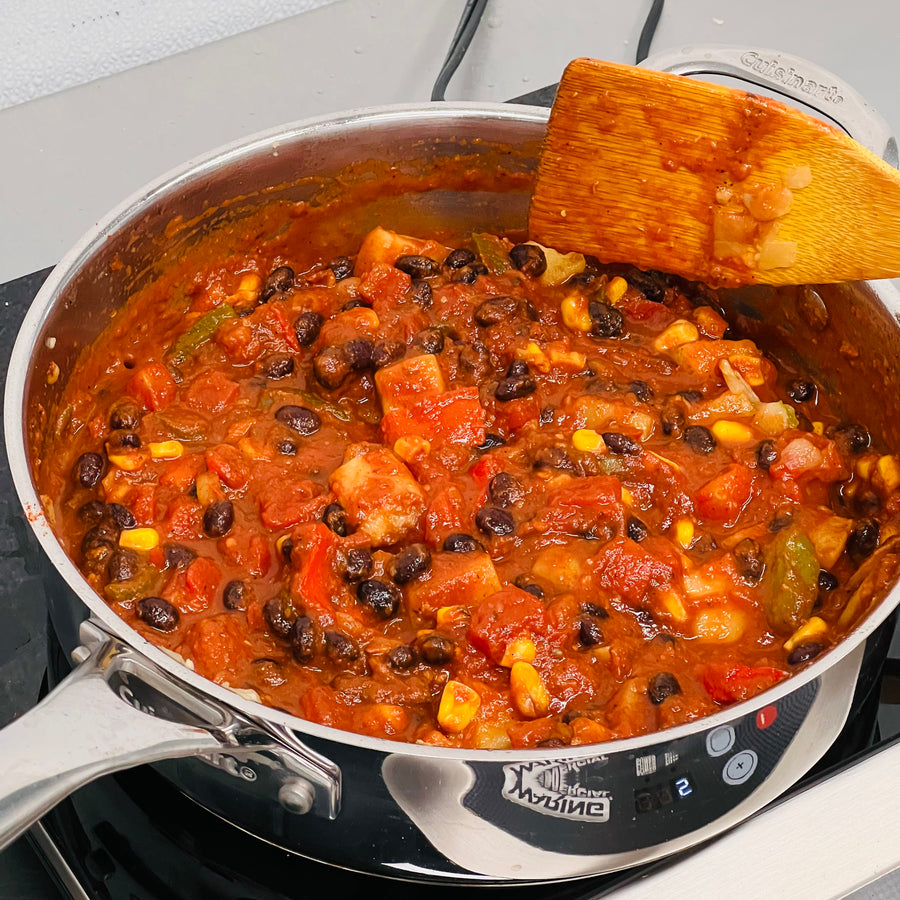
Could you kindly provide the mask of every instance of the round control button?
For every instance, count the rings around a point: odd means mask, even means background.
[[[735,733],[733,727],[726,725],[714,729],[707,734],[706,741],[707,752],[712,757],[717,757],[725,754],[732,748],[735,742]]]
[[[742,784],[750,778],[756,769],[758,761],[757,754],[752,750],[741,750],[728,760],[723,770],[722,777],[727,784],[736,785]]]

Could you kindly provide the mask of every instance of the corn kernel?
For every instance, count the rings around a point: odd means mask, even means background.
[[[683,518],[676,523],[675,532],[676,541],[682,548],[687,549],[693,540],[695,532],[695,527],[693,522],[689,519]]]
[[[144,464],[146,460],[146,455],[139,451],[130,453],[116,454],[112,454],[108,456],[109,462],[115,466],[125,471],[132,472],[139,470]]]
[[[633,508],[634,504],[633,496],[628,488],[623,485],[621,488],[621,495],[622,501],[625,506]]]
[[[198,501],[204,507],[208,506],[215,502],[225,498],[220,479],[217,473],[209,471],[205,471],[198,474],[195,480]]]
[[[393,451],[399,458],[408,463],[423,459],[430,453],[431,447],[430,442],[422,437],[414,436],[401,436],[395,443],[393,447]]]
[[[459,605],[440,607],[435,614],[435,619],[437,627],[443,627],[452,626],[464,622],[469,616],[469,611],[467,607]]]
[[[502,659],[500,665],[508,668],[519,662],[531,663],[534,659],[536,655],[536,648],[532,639],[524,635],[522,635],[510,641],[507,646]]]
[[[602,452],[607,448],[601,435],[593,429],[578,429],[573,433],[572,440],[575,449],[588,452],[598,451]]]
[[[728,328],[728,324],[719,313],[709,306],[701,306],[694,309],[692,313],[692,317],[700,330],[706,335],[717,339],[722,337]]]
[[[605,298],[609,303],[616,304],[624,295],[628,287],[627,281],[620,276],[616,276],[605,286]]]
[[[551,368],[550,360],[539,345],[532,340],[524,347],[520,347],[516,349],[515,354],[516,358],[527,362],[531,367],[544,374],[548,373]]]
[[[148,551],[153,549],[159,545],[160,541],[159,535],[154,528],[145,527],[121,531],[119,539],[119,546],[126,549],[131,549],[141,551]]]
[[[276,549],[280,555],[283,555],[284,550],[283,549],[285,542],[289,539],[290,535],[283,535],[276,539],[275,544]]]
[[[728,420],[718,420],[711,425],[711,430],[715,438],[720,442],[727,445],[734,445],[746,443],[754,440],[754,433],[752,429],[742,423]]]
[[[171,460],[180,457],[184,451],[183,445],[178,440],[169,440],[160,442],[152,442],[148,443],[148,447],[151,457],[155,459]]]
[[[812,423],[813,431],[816,435],[823,436],[824,434],[824,423],[820,421],[813,421]]]
[[[480,706],[481,700],[477,692],[465,684],[450,679],[446,684],[442,693],[437,716],[438,723],[444,731],[456,734],[464,730],[476,716]]]
[[[242,277],[237,290],[234,295],[230,298],[232,302],[250,302],[256,299],[260,292],[262,285],[262,280],[259,275],[252,273],[248,273]]]
[[[589,332],[593,326],[588,310],[588,303],[587,298],[577,294],[572,294],[564,299],[561,304],[561,313],[564,324],[571,329],[583,332]]]
[[[871,475],[876,462],[876,457],[870,454],[865,456],[858,460],[855,467],[858,475],[865,479],[869,479]]]
[[[828,625],[823,619],[814,616],[796,630],[784,643],[784,649],[789,653],[796,647],[806,643],[820,639],[826,636],[828,632]]]
[[[698,340],[699,332],[696,326],[687,320],[679,319],[672,323],[662,332],[658,335],[654,342],[655,349],[659,352],[666,352],[674,350],[681,346]]]
[[[519,661],[514,663],[510,671],[510,693],[516,707],[521,714],[529,718],[538,718],[548,714],[550,705],[550,695],[537,670],[528,662]]]
[[[894,491],[900,484],[900,465],[896,456],[890,455],[883,455],[878,460],[875,466],[876,472],[888,492]]]

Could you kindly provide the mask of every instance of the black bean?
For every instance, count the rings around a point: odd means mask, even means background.
[[[879,523],[873,519],[866,519],[858,522],[848,538],[846,544],[846,551],[851,560],[857,565],[872,554],[879,544],[880,530]]]
[[[834,429],[831,435],[839,451],[845,455],[851,455],[860,454],[868,448],[871,440],[869,433],[863,426],[856,424],[849,424]]]
[[[106,506],[102,501],[96,500],[91,500],[80,507],[77,514],[79,519],[82,523],[90,525],[97,524],[106,515]]]
[[[784,513],[775,516],[768,524],[767,529],[772,533],[777,533],[790,525],[793,521],[793,516],[789,513]]]
[[[798,379],[791,382],[788,386],[788,394],[793,401],[798,402],[805,402],[815,398],[817,390],[814,383],[807,381]]]
[[[526,362],[523,360],[514,359],[510,364],[506,372],[506,377],[522,377],[530,374],[529,368]]]
[[[479,276],[488,274],[488,269],[483,265],[478,263],[474,263],[456,270],[452,272],[451,279],[454,283],[460,283],[469,285],[474,284]]]
[[[100,454],[92,452],[87,452],[79,456],[74,467],[74,477],[84,488],[91,488],[95,486],[102,476],[104,468],[104,459]]]
[[[350,638],[340,632],[331,630],[324,633],[325,653],[333,663],[345,663],[355,661],[359,656],[359,648]]]
[[[540,449],[536,455],[532,464],[535,469],[548,468],[564,471],[575,472],[576,467],[574,462],[566,451],[558,447],[545,447]]]
[[[322,516],[322,521],[329,530],[341,537],[345,537],[348,533],[348,523],[346,511],[339,503],[331,503],[325,507]]]
[[[604,432],[602,435],[604,442],[612,454],[619,455],[639,455],[641,451],[641,445],[625,434],[617,432]]]
[[[263,617],[273,635],[284,640],[288,640],[293,626],[294,616],[289,614],[285,609],[284,603],[281,597],[273,597],[263,605]]]
[[[455,646],[453,641],[448,637],[437,633],[433,633],[417,639],[416,646],[423,661],[428,664],[437,666],[444,665],[452,660]]]
[[[539,413],[539,423],[542,425],[551,424],[554,419],[554,411],[552,407],[542,407]]]
[[[767,471],[777,458],[777,452],[773,441],[768,439],[761,441],[757,448],[756,454],[757,466],[761,469]]]
[[[500,382],[495,390],[495,396],[498,401],[505,402],[527,396],[536,391],[536,384],[526,363],[520,360],[514,360],[510,365],[504,379]]]
[[[524,498],[524,489],[520,481],[509,473],[500,472],[491,479],[488,486],[488,496],[494,506],[505,508],[521,503]]]
[[[374,344],[369,338],[358,338],[347,341],[343,348],[345,356],[352,371],[364,371],[373,367],[373,358]]]
[[[353,262],[349,257],[343,256],[339,256],[332,260],[328,266],[332,271],[336,281],[340,281],[353,275],[354,267]]]
[[[327,388],[336,389],[342,385],[351,372],[351,366],[343,347],[329,346],[318,352],[313,361],[313,370],[318,381]]]
[[[119,430],[110,433],[107,443],[107,453],[113,453],[120,450],[138,449],[143,445],[139,435],[135,431]]]
[[[223,604],[226,609],[231,610],[241,610],[246,608],[248,600],[246,586],[242,580],[234,579],[227,583],[223,591]]]
[[[410,668],[417,664],[419,660],[417,652],[413,646],[401,644],[391,649],[387,655],[387,660],[390,667],[396,670],[402,671]]]
[[[99,571],[105,568],[116,546],[118,539],[118,531],[113,524],[108,521],[104,520],[87,531],[81,540],[81,553],[86,566],[93,571]]]
[[[627,537],[636,542],[642,542],[649,534],[649,530],[645,523],[636,517],[630,516],[626,523],[626,529]]]
[[[437,328],[427,328],[418,332],[413,338],[411,343],[413,348],[425,354],[438,354],[444,349],[444,334]]]
[[[180,618],[178,610],[168,600],[158,597],[144,597],[136,603],[136,611],[139,618],[146,624],[161,632],[171,632],[178,626]]]
[[[292,456],[296,455],[298,448],[297,444],[289,438],[282,438],[277,443],[276,448],[280,454],[287,456]]]
[[[677,679],[672,673],[666,672],[659,672],[650,679],[648,686],[648,696],[652,704],[659,705],[664,702],[667,698],[682,693],[680,685]]]
[[[733,549],[733,553],[737,562],[738,570],[743,579],[749,583],[754,584],[758,582],[762,576],[764,568],[764,557],[759,544],[752,538],[748,537],[740,541]]]
[[[218,538],[227,535],[230,531],[234,522],[234,511],[232,502],[228,500],[220,500],[207,507],[203,515],[203,529],[208,536]]]
[[[539,599],[542,599],[544,595],[543,589],[538,585],[530,581],[528,577],[524,575],[520,575],[515,578],[514,583],[516,587],[531,594]]]
[[[106,511],[119,529],[126,530],[135,528],[137,524],[135,517],[128,508],[120,504],[115,503],[111,503],[107,506]]]
[[[314,434],[321,428],[322,421],[319,415],[314,411],[302,406],[292,405],[286,405],[279,408],[275,414],[275,419],[302,435],[307,436]]]
[[[400,592],[393,584],[376,579],[367,579],[357,585],[356,591],[357,599],[382,619],[388,619],[396,613],[402,598]]]
[[[839,585],[839,580],[834,574],[827,570],[821,569],[818,576],[818,588],[823,591],[828,592],[836,590]]]
[[[652,400],[654,395],[652,390],[646,382],[638,380],[630,382],[629,388],[629,392],[633,393],[640,402],[648,403]]]
[[[823,644],[816,642],[808,642],[797,646],[789,653],[787,660],[788,664],[794,666],[810,661],[820,654],[825,648]]]
[[[601,628],[596,619],[590,616],[584,616],[579,619],[579,627],[578,631],[580,643],[584,646],[595,646],[603,642],[603,636]]]
[[[314,311],[307,311],[300,314],[294,321],[293,326],[298,342],[301,346],[309,346],[315,341],[319,334],[324,321],[322,315]]]
[[[472,552],[483,548],[480,542],[470,535],[463,533],[451,533],[443,542],[443,550],[450,552],[463,553]]]
[[[712,453],[716,446],[716,442],[715,438],[709,429],[701,425],[692,425],[685,428],[683,434],[683,439],[688,446],[697,453],[707,454]]]
[[[351,583],[356,583],[368,578],[372,573],[374,566],[373,558],[370,551],[365,548],[351,548],[344,554],[339,554],[338,559],[339,568],[345,580]]]
[[[862,517],[870,517],[878,513],[882,505],[881,500],[877,493],[867,487],[861,486],[860,490],[856,491],[853,497],[853,509],[856,515]]]
[[[428,570],[431,566],[431,554],[428,548],[422,543],[414,543],[405,548],[395,556],[390,565],[390,576],[396,584],[405,584],[417,578]]]
[[[272,271],[267,277],[260,295],[261,300],[266,301],[277,293],[287,291],[293,286],[295,274],[292,268],[288,266],[280,266]]]
[[[509,255],[512,265],[528,277],[536,278],[546,271],[546,257],[541,247],[533,244],[518,244],[511,249]]]
[[[687,402],[692,405],[702,401],[703,395],[700,391],[694,390],[684,390],[678,392],[678,395]]]
[[[164,545],[163,549],[167,567],[179,569],[187,568],[196,557],[196,553],[189,548],[183,545],[175,543],[169,543]]]
[[[480,452],[485,452],[491,449],[505,445],[506,441],[502,436],[494,433],[486,432],[484,441],[474,449]]]
[[[489,368],[489,354],[485,346],[480,342],[476,341],[471,344],[464,345],[459,351],[459,364],[461,369],[469,373],[476,381],[482,381]]]
[[[260,370],[262,374],[271,379],[280,379],[288,376],[294,372],[294,359],[289,353],[273,353],[263,359],[260,366]]]
[[[470,250],[466,248],[458,248],[449,253],[444,262],[445,266],[452,269],[457,269],[475,262],[476,258],[475,254]]]
[[[644,270],[632,269],[627,276],[628,284],[640,290],[649,301],[660,303],[664,302],[667,279],[664,273],[654,270]]]
[[[660,412],[660,420],[663,432],[668,436],[676,438],[680,437],[683,432],[685,421],[684,411],[678,404],[672,401],[666,401]]]
[[[523,308],[523,301],[507,296],[494,296],[482,301],[473,311],[474,320],[479,326],[488,327],[512,320],[521,316]]]
[[[825,649],[825,645],[821,644],[816,641],[808,641],[807,643],[798,645],[788,655],[788,666],[798,666],[815,658]]]
[[[142,410],[136,404],[126,401],[116,405],[111,411],[110,416],[110,429],[115,430],[134,430],[139,426],[142,418]]]
[[[128,580],[137,575],[140,568],[140,557],[136,551],[126,548],[118,548],[111,554],[107,566],[107,574],[110,582],[120,582]]]
[[[293,540],[289,537],[281,542],[280,546],[282,558],[286,565],[290,565],[291,564],[293,549]]]
[[[407,274],[412,278],[417,279],[421,279],[434,276],[440,273],[440,266],[435,260],[423,255],[402,255],[396,259],[394,266]]]
[[[490,506],[479,509],[475,516],[475,522],[478,528],[485,534],[503,536],[512,533],[515,529],[515,521],[512,515],[505,509]]]
[[[621,336],[624,328],[624,318],[621,312],[615,308],[596,300],[591,300],[588,305],[588,311],[592,324],[590,334],[604,338]]]
[[[587,602],[580,603],[580,609],[583,614],[602,620],[608,619],[609,615],[606,609],[598,604]]]
[[[371,308],[371,305],[366,299],[359,297],[349,299],[341,308],[341,311],[348,311],[357,308],[365,307],[366,308]]]
[[[379,369],[387,366],[399,360],[405,354],[405,345],[399,341],[391,340],[383,340],[376,343],[373,348],[372,355],[372,363],[375,369]]]
[[[315,630],[312,620],[306,616],[300,616],[293,623],[289,637],[292,655],[296,662],[303,664],[311,661],[315,654]]]
[[[433,294],[431,286],[428,282],[420,279],[417,279],[412,282],[409,294],[411,300],[424,310],[428,309],[432,306],[433,300]]]

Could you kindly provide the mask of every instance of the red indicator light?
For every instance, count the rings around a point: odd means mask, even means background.
[[[759,710],[756,716],[756,724],[758,729],[763,730],[769,727],[776,721],[778,714],[776,707],[772,704]]]

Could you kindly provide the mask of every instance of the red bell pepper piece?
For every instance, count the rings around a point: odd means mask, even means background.
[[[709,665],[703,675],[703,683],[707,692],[716,703],[725,704],[744,700],[752,697],[787,677],[787,673],[774,667],[764,666],[752,667],[741,664],[718,663]]]

